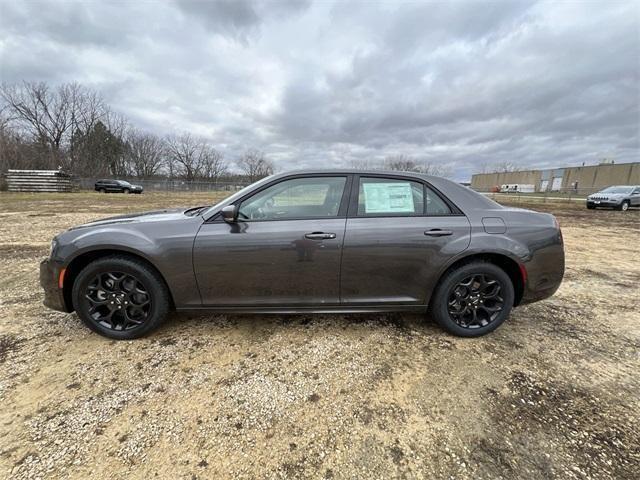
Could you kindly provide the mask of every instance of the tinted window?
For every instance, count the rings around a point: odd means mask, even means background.
[[[239,209],[239,219],[267,220],[328,217],[333,217],[338,215],[340,205],[347,177],[313,177],[311,178],[301,178],[282,181],[265,189],[242,202]]]
[[[451,210],[447,204],[441,197],[428,187],[425,187],[426,191],[426,211],[427,215],[448,215],[452,213]]]
[[[424,191],[421,183],[408,180],[384,178],[373,178],[361,177],[359,183],[358,216],[394,215],[403,216],[420,215],[424,214]]]

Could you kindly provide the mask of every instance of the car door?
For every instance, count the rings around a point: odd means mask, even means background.
[[[636,187],[633,191],[631,196],[630,205],[635,206],[640,206],[640,187]]]
[[[354,178],[344,243],[341,276],[341,299],[344,304],[364,305],[389,304],[425,304],[426,294],[434,287],[438,274],[449,259],[468,247],[470,240],[470,225],[468,219],[456,209],[454,205],[424,182],[410,177],[368,175]]]
[[[340,264],[351,176],[347,175],[313,175],[288,177],[267,185],[237,202],[238,210],[238,222],[231,225],[216,217],[203,225],[195,238],[193,254],[194,268],[203,304],[210,306],[292,306],[337,305],[339,301],[339,284]]]

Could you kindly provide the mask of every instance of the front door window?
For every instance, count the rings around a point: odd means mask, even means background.
[[[326,218],[337,217],[342,199],[346,182],[346,177],[311,177],[286,180],[266,188],[241,203],[239,210],[239,220],[280,220]]]

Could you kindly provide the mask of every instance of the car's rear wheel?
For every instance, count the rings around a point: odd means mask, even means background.
[[[620,205],[618,208],[619,210],[623,211],[627,211],[629,208],[630,204],[628,200],[624,200]]]
[[[144,262],[126,256],[110,256],[92,262],[81,271],[73,285],[72,295],[74,307],[78,315],[89,328],[107,337],[117,339],[133,339],[143,336],[158,327],[166,317],[169,309],[169,294],[164,282],[158,273]]]
[[[128,194],[130,193],[130,189],[126,188],[124,188],[123,191],[124,194]]]
[[[99,193],[106,193],[106,189],[102,188],[100,190],[99,188]]]
[[[430,310],[435,321],[448,332],[458,336],[469,337],[477,337],[488,333],[496,329],[508,318],[514,302],[514,289],[511,280],[504,270],[493,264],[479,261],[462,265],[446,273],[434,293]]]

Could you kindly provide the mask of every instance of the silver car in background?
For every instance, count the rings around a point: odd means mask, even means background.
[[[598,207],[604,207],[613,208],[624,211],[628,210],[631,207],[640,207],[640,186],[611,186],[604,189],[587,197],[586,205],[588,209],[594,209]]]

